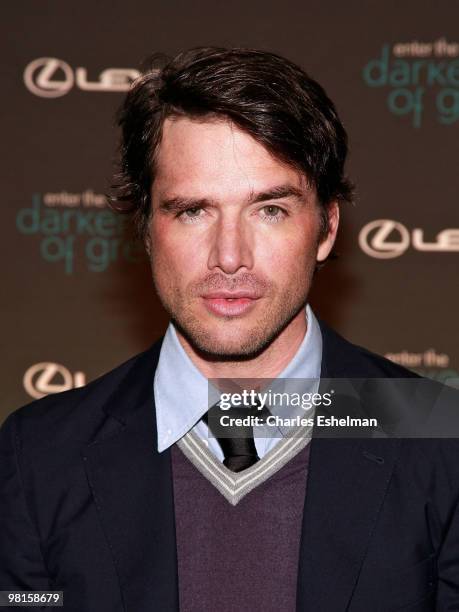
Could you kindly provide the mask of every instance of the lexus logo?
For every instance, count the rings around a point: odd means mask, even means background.
[[[83,387],[86,383],[84,372],[75,372],[73,375],[65,366],[50,362],[42,362],[33,365],[24,373],[23,384],[26,391],[31,397],[38,399],[50,394],[52,394],[78,387]]]
[[[26,68],[24,74],[24,82],[28,89],[37,96],[46,97],[59,97],[64,95],[73,87],[74,81],[74,75],[72,69],[67,63],[55,58],[40,58],[31,62]],[[56,75],[60,75],[60,79],[53,79]]]
[[[366,224],[360,231],[358,240],[360,248],[368,255],[375,258],[386,259],[400,257],[411,245],[414,250],[433,252],[459,252],[459,228],[450,228],[440,231],[433,241],[424,241],[424,230],[415,227],[411,232],[402,224],[396,221],[388,219],[379,219]]]
[[[108,68],[100,73],[98,79],[90,82],[87,77],[87,69],[83,67],[77,67],[74,71],[69,64],[57,58],[43,57],[30,62],[26,67],[24,73],[24,82],[29,91],[38,96],[48,98],[54,98],[63,96],[69,92],[74,86],[85,91],[122,92],[128,90],[132,82],[141,74],[136,69]]]

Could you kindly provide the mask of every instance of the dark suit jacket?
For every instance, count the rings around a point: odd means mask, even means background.
[[[75,612],[170,612],[178,610],[178,585],[170,452],[157,453],[154,403],[152,385],[161,342],[85,387],[44,398],[13,413],[2,426],[0,440],[0,589],[63,589],[65,610]],[[298,582],[298,609],[313,612],[339,612],[459,610],[459,445],[457,440],[335,439],[314,438],[311,442],[310,468],[304,511]],[[321,322],[323,341],[322,377],[409,377],[410,372],[343,339]]]

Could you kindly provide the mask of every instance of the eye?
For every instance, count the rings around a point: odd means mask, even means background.
[[[185,214],[190,217],[195,217],[199,215],[195,213],[199,213],[201,209],[200,207],[193,207],[184,211]]]
[[[286,211],[278,206],[274,205],[266,205],[261,210],[262,214],[262,218],[269,222],[277,222],[282,220],[286,215]]]
[[[200,212],[204,209],[199,206],[194,206],[196,207],[191,207],[179,213],[178,216],[183,222],[188,223],[197,221],[201,216]]]

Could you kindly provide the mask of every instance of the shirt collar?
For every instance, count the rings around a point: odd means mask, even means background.
[[[174,325],[170,323],[165,334],[154,379],[154,392],[158,441],[158,451],[162,452],[183,437],[202,417],[208,409],[208,380],[195,366],[179,342]],[[320,378],[322,354],[322,337],[318,322],[308,303],[305,309],[305,315],[307,322],[307,331],[295,355],[277,378],[291,378],[314,379]]]

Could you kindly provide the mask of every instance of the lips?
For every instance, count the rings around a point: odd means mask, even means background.
[[[203,296],[204,303],[208,311],[217,316],[230,317],[240,316],[250,311],[255,305],[260,296],[252,292],[240,290],[238,291],[219,291],[210,293]]]
[[[254,300],[259,298],[260,296],[254,292],[243,290],[239,290],[235,291],[219,291],[213,292],[203,295],[203,299],[236,299],[245,298]]]

